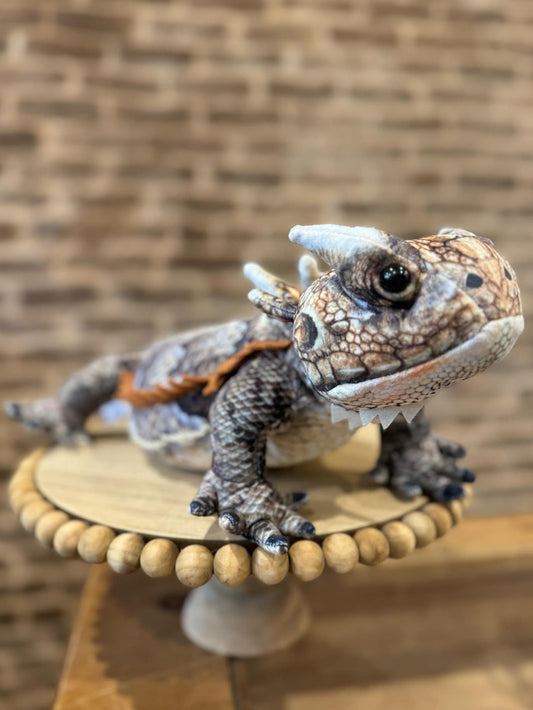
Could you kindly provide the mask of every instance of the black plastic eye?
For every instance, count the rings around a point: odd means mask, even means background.
[[[407,269],[401,265],[393,264],[382,269],[379,274],[379,284],[382,290],[385,292],[393,294],[399,294],[406,290],[411,282],[411,275]]]
[[[421,281],[420,271],[416,264],[399,257],[398,259],[387,264],[377,266],[376,270],[371,272],[371,286],[375,296],[377,295],[381,300],[382,305],[388,305],[399,308],[408,308],[414,300],[418,292]]]

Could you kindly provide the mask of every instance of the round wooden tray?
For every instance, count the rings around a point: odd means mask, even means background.
[[[284,579],[289,569],[302,580],[309,581],[319,576],[326,565],[339,572],[348,572],[359,563],[375,565],[389,557],[400,558],[440,537],[460,519],[471,492],[464,501],[443,505],[429,502],[423,496],[409,501],[399,500],[386,488],[374,484],[364,475],[375,463],[379,448],[379,429],[373,425],[360,430],[346,446],[318,460],[288,469],[269,472],[269,477],[281,492],[306,490],[310,499],[302,512],[317,528],[317,541],[296,541],[291,544],[288,555],[276,556],[268,554],[239,537],[226,534],[219,527],[215,516],[202,518],[190,515],[187,509],[200,481],[200,474],[158,466],[126,438],[116,434],[100,435],[89,445],[77,448],[53,447],[35,452],[22,462],[10,485],[11,504],[26,529],[34,533],[43,544],[52,547],[63,557],[79,556],[87,562],[98,563],[106,561],[116,572],[127,573],[141,567],[149,576],[166,576],[175,572],[182,583],[194,588],[205,584],[213,574],[224,584],[237,587],[252,574],[266,584],[277,584]]]

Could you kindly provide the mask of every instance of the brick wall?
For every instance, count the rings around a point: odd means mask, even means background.
[[[408,237],[430,233],[443,224],[461,225],[492,237],[518,269],[527,309],[533,299],[533,244],[530,238],[533,200],[533,4],[525,0],[444,0],[143,0],[4,0],[0,7],[0,399],[23,398],[51,392],[68,372],[100,353],[132,349],[179,328],[250,312],[240,265],[247,259],[259,260],[286,276],[292,274],[297,250],[286,241],[287,230],[294,224],[326,221],[376,225]],[[443,432],[470,441],[473,467],[483,472],[487,492],[499,501],[509,491],[519,494],[531,469],[532,339],[527,333],[507,363],[441,397],[434,410]],[[9,546],[17,537],[16,524],[3,508],[0,515],[13,599],[29,589],[19,613],[5,616],[15,648],[33,649],[15,676],[9,665],[0,687],[25,686],[19,707],[45,706],[59,654],[56,641],[68,626],[60,610],[71,608],[81,571],[35,551],[33,540]],[[35,440],[3,420],[0,432],[0,466],[6,473]],[[47,645],[32,646],[34,609],[55,623]],[[38,590],[57,574],[55,601]],[[45,669],[33,688],[27,681],[35,666]]]

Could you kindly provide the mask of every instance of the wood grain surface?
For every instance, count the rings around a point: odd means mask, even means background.
[[[204,652],[190,644],[181,631],[178,613],[187,591],[163,580],[151,580],[139,574],[135,580],[124,578],[126,585],[116,584],[121,577],[103,565],[95,568],[89,576],[72,635],[62,678],[59,685],[55,708],[63,710],[154,710],[176,708],[183,710],[229,710],[234,707],[227,660]]]
[[[311,632],[289,650],[252,660],[230,661],[203,652],[188,643],[180,630],[178,616],[186,592],[173,580],[152,580],[138,573],[134,578],[115,575],[105,566],[92,568],[84,594],[53,710],[167,710],[178,706],[182,710],[329,710],[336,707],[345,710],[428,710],[530,710],[533,693],[533,627],[530,622],[533,590],[533,514],[505,518],[467,520],[436,545],[418,551],[404,561],[388,561],[378,568],[359,568],[357,573],[340,576],[328,573],[303,589],[314,613]]]
[[[36,484],[42,494],[56,506],[79,518],[120,530],[137,532],[145,536],[166,537],[184,541],[200,541],[214,544],[229,540],[243,540],[221,530],[214,516],[198,517],[190,515],[188,507],[196,492],[200,479],[199,473],[159,468],[150,462],[140,449],[127,440],[117,436],[104,436],[95,439],[91,445],[74,449],[60,447],[52,448],[39,462],[35,476]],[[289,469],[270,472],[269,477],[281,492],[304,490],[309,493],[309,502],[301,512],[316,525],[318,537],[335,532],[349,531],[397,518],[422,506],[428,500],[421,496],[409,501],[398,500],[388,489],[369,482],[365,474],[373,465],[378,454],[379,431],[375,425],[357,431],[349,443],[337,451],[318,460]]]

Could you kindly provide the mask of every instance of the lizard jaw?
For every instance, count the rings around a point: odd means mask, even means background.
[[[507,317],[490,321],[472,338],[466,342],[431,360],[393,374],[356,383],[345,383],[334,387],[321,395],[339,408],[346,409],[358,414],[361,419],[361,424],[367,423],[377,416],[388,426],[403,407],[420,404],[420,409],[424,402],[441,389],[480,372],[507,355],[513,346],[523,329],[523,316]],[[410,416],[411,409],[406,414]],[[374,415],[369,419],[373,411]]]

